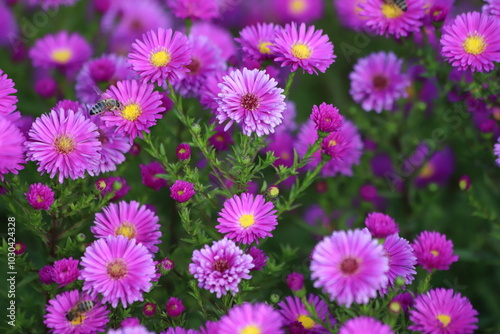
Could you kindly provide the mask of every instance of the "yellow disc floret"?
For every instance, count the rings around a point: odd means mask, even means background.
[[[134,121],[142,114],[142,110],[140,106],[137,104],[129,104],[124,107],[121,113],[123,118],[130,121]]]
[[[53,61],[58,63],[61,64],[65,64],[69,62],[72,57],[72,53],[70,49],[66,48],[61,48],[63,49],[58,49],[53,51],[51,57]]]
[[[292,45],[292,50],[291,48],[292,54],[293,56],[299,59],[308,59],[310,58],[312,54],[312,50],[307,45],[298,43],[300,44],[296,44]]]
[[[166,50],[160,50],[160,51],[153,53],[150,57],[150,62],[153,66],[157,67],[161,67],[165,66],[169,64],[171,60],[171,53]]]
[[[255,216],[252,214],[245,214],[241,216],[239,220],[240,224],[243,228],[247,228],[251,226],[255,223]]]
[[[463,44],[463,47],[465,51],[466,52],[473,55],[477,55],[481,54],[485,51],[487,44],[485,40],[482,36],[476,35],[472,36],[470,36],[466,38]]]
[[[382,6],[382,12],[385,17],[389,19],[393,19],[398,18],[403,14],[403,11],[397,6],[393,4],[385,4],[385,2]]]

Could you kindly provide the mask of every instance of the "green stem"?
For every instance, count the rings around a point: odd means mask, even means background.
[[[285,90],[283,94],[286,96],[288,96],[289,91],[293,82],[296,72],[295,70],[293,73],[292,71],[287,80],[287,82],[285,88]]]

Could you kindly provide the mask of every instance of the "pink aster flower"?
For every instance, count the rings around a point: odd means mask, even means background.
[[[410,320],[414,323],[408,327],[410,330],[417,331],[424,334],[466,334],[473,333],[477,328],[477,317],[478,313],[472,306],[468,299],[450,289],[439,288],[431,290],[426,293],[419,296],[415,299],[414,307],[410,312]]]
[[[232,135],[232,131],[227,131],[221,126],[216,126],[214,130],[215,134],[209,138],[208,142],[211,145],[216,149],[214,150],[221,151],[228,150],[230,146],[232,146],[234,142],[233,143]]]
[[[160,163],[156,161],[154,161],[147,165],[140,165],[142,181],[144,185],[158,191],[163,187],[167,187],[167,182],[165,179],[155,176],[158,174],[166,174],[166,171]]]
[[[258,23],[258,24],[245,27],[244,29],[240,31],[240,37],[235,39],[241,46],[244,55],[247,59],[259,61],[266,59],[272,58],[273,56],[270,49],[276,33],[279,28],[278,26],[272,23]]]
[[[250,279],[249,271],[253,268],[252,257],[246,254],[229,239],[225,238],[218,241],[214,241],[212,246],[205,245],[203,249],[193,251],[192,262],[189,266],[189,271],[198,281],[198,287],[203,288],[213,293],[215,292],[218,298],[230,291],[234,294],[239,292],[238,284],[244,279]]]
[[[195,195],[194,185],[191,183],[186,181],[180,180],[176,180],[175,182],[170,188],[171,197],[178,202],[182,203],[187,201],[192,198],[191,197]]]
[[[304,277],[303,275],[299,273],[293,272],[286,277],[286,282],[291,291],[295,291],[294,292],[302,290],[304,287]]]
[[[154,262],[151,254],[146,247],[139,243],[134,239],[129,239],[121,235],[116,236],[110,236],[97,240],[87,248],[81,260],[82,268],[79,279],[84,280],[83,287],[83,291],[87,292],[96,297],[99,292],[102,296],[102,302],[109,302],[115,309],[120,300],[124,308],[136,301],[143,301],[142,293],[149,291],[152,286],[152,281],[156,275]]]
[[[20,113],[15,111],[17,107],[16,104],[18,101],[17,97],[14,95],[17,91],[14,87],[14,83],[12,79],[8,78],[7,74],[5,74],[0,68],[0,117],[2,116],[6,118],[11,122],[16,122],[20,117]]]
[[[182,143],[176,148],[176,154],[179,160],[184,161],[190,159],[191,155],[191,149],[189,145],[190,144]]]
[[[44,323],[49,329],[50,333],[64,334],[83,333],[95,333],[104,331],[109,320],[108,318],[109,310],[100,302],[84,294],[83,295],[77,290],[72,290],[61,293],[49,301],[46,307],[46,312]],[[94,307],[82,316],[76,317],[71,321],[67,319],[68,312],[80,302],[91,300],[94,302]]]
[[[201,19],[206,20],[219,17],[219,6],[217,0],[166,0],[167,4],[170,8],[175,16],[182,19]]]
[[[57,172],[59,174],[58,179],[61,184],[65,178],[75,179],[84,177],[85,171],[94,176],[100,160],[102,146],[98,139],[99,134],[96,125],[84,117],[82,113],[69,110],[60,109],[58,110],[52,110],[49,115],[44,114],[35,120],[30,131],[28,140],[25,144],[27,152],[27,156],[29,160],[38,162],[38,171],[44,174],[45,172],[50,173],[50,178],[54,178]]]
[[[389,286],[393,287],[397,277],[402,277],[406,284],[411,284],[416,274],[415,265],[416,267],[416,258],[413,249],[408,241],[397,234],[392,234],[386,238],[383,245],[384,251],[389,261],[389,270],[387,274],[389,281]]]
[[[227,233],[227,237],[241,243],[248,244],[268,236],[272,237],[271,231],[278,225],[276,211],[272,202],[266,202],[262,195],[258,195],[254,196],[248,193],[244,193],[240,195],[235,195],[231,198],[226,200],[217,220],[220,223],[216,227],[220,233]]]
[[[162,85],[165,81],[174,82],[178,81],[189,70],[185,67],[191,63],[191,47],[187,37],[183,34],[179,32],[174,32],[170,29],[158,28],[156,31],[152,30],[142,36],[142,39],[138,39],[132,45],[132,51],[128,54],[129,62],[133,68],[140,76],[144,81]]]
[[[448,62],[462,70],[469,70],[480,72],[489,72],[495,68],[494,62],[500,62],[500,36],[497,31],[500,31],[500,19],[477,12],[469,12],[458,16],[452,23],[443,27],[443,33],[441,38],[442,54]]]
[[[368,214],[365,220],[365,224],[368,229],[374,238],[385,238],[391,235],[399,232],[399,228],[397,224],[392,217],[389,216],[382,213],[377,212],[373,212]]]
[[[277,87],[277,82],[263,71],[255,69],[251,71],[244,67],[243,71],[236,70],[223,78],[223,82],[219,84],[221,91],[218,100],[217,119],[221,125],[225,120],[230,120],[223,130],[229,129],[234,122],[241,125],[244,134],[248,136],[255,132],[258,136],[267,135],[274,132],[274,128],[282,123],[283,118],[282,114],[285,108],[283,89]]]
[[[122,201],[116,204],[114,202],[103,208],[103,212],[96,213],[94,224],[90,229],[96,238],[105,238],[110,235],[115,236],[122,235],[129,239],[135,238],[138,243],[142,243],[150,252],[155,253],[159,250],[156,245],[161,243],[160,239],[162,235],[160,230],[159,219],[154,213],[136,201],[127,202]]]
[[[122,328],[127,327],[135,327],[140,325],[140,321],[138,318],[134,317],[127,317],[129,318],[125,318],[120,324],[120,325]]]
[[[112,98],[118,100],[122,105],[120,112],[108,112],[101,116],[107,127],[115,127],[115,132],[129,136],[130,144],[138,136],[142,138],[142,131],[149,133],[149,127],[156,125],[156,120],[162,118],[161,113],[166,109],[162,106],[161,95],[156,91],[154,91],[154,85],[140,82],[136,80],[128,80],[124,81],[119,81],[116,86],[112,86],[104,93],[105,98]]]
[[[446,239],[446,236],[437,232],[424,231],[417,236],[412,245],[417,259],[417,263],[429,272],[431,272],[435,269],[440,270],[448,270],[451,264],[459,259],[458,255],[453,255],[453,245],[452,241]]]
[[[165,308],[166,312],[169,317],[176,317],[180,316],[185,309],[182,300],[175,297],[171,297],[168,301]]]
[[[79,69],[90,57],[92,53],[92,49],[90,45],[80,34],[76,33],[69,34],[67,31],[61,31],[55,34],[50,34],[36,40],[35,45],[29,50],[29,55],[33,62],[33,66],[46,69],[59,69],[67,73],[72,73]]]
[[[338,131],[341,127],[343,123],[343,116],[339,114],[339,112],[337,108],[330,104],[323,103],[319,106],[314,105],[312,111],[311,118],[314,122],[317,130],[325,132],[329,132]]]
[[[329,333],[328,329],[315,322],[310,316],[310,314],[307,310],[305,305],[298,296],[287,296],[285,300],[278,303],[279,311],[281,313],[285,327],[288,326],[294,322],[298,321],[302,325],[303,329],[302,333],[307,334]],[[307,301],[315,310],[318,317],[322,322],[326,323],[328,319],[332,327],[335,325],[335,319],[328,313],[328,305],[316,295],[310,294]]]
[[[340,329],[339,334],[361,334],[365,333],[376,334],[394,334],[390,326],[379,321],[371,317],[363,316],[362,316],[348,320]]]
[[[360,4],[367,0],[353,0],[349,1],[341,0],[333,0],[333,4],[338,18],[343,25],[351,29],[357,30],[361,30],[364,25],[365,17],[358,14],[361,12]]]
[[[18,171],[24,169],[23,163],[25,162],[23,145],[25,144],[25,138],[19,129],[10,121],[4,117],[0,115],[0,180],[4,181],[4,175],[11,173],[18,174]]]
[[[273,44],[269,46],[271,52],[275,54],[276,58],[274,60],[283,66],[290,66],[291,73],[296,71],[299,67],[310,74],[317,74],[318,70],[323,73],[334,61],[336,57],[333,52],[333,45],[329,40],[328,35],[322,35],[323,30],[315,30],[314,26],[307,27],[303,22],[299,27],[296,23],[292,22],[276,32],[276,37]]]
[[[350,307],[353,302],[364,304],[368,303],[369,299],[376,297],[377,290],[385,288],[388,283],[387,273],[390,267],[382,247],[371,236],[368,231],[356,229],[357,230],[337,231],[316,245],[312,253],[311,269],[312,273],[311,277],[315,280],[314,284],[316,288],[322,287],[330,296],[331,300],[335,300],[338,304]]]
[[[324,8],[324,0],[273,0],[272,2],[276,13],[280,19],[280,21],[284,23],[292,21],[302,23],[310,23],[321,18],[323,16]]]
[[[344,157],[348,156],[349,152],[351,149],[351,138],[347,137],[345,132],[336,131],[329,134],[322,140],[321,144],[322,152],[327,155],[333,158],[333,160],[339,160],[343,161]]]
[[[69,284],[76,280],[79,274],[78,267],[79,261],[75,260],[71,257],[68,259],[63,259],[56,261],[53,265],[52,277],[54,282],[58,284],[60,288]]]
[[[49,210],[51,206],[54,202],[54,192],[50,187],[45,185],[41,183],[37,183],[35,184],[31,184],[28,190],[28,192],[24,194],[29,204],[36,210]]]
[[[392,110],[395,102],[399,99],[407,96],[407,90],[410,85],[410,81],[409,76],[402,72],[402,60],[398,58],[392,53],[378,52],[380,53],[374,53],[364,58],[360,59],[354,67],[354,71],[350,75],[351,84],[350,93],[356,103],[360,103],[362,107],[365,111],[375,110],[378,114],[384,110]]]
[[[248,303],[234,306],[229,310],[228,314],[222,317],[219,322],[218,334],[250,333],[260,333],[265,334],[269,333],[278,334],[283,334],[281,315],[269,305],[261,303],[252,304]]]
[[[366,0],[358,5],[362,11],[358,14],[365,19],[365,26],[376,34],[388,36],[392,35],[397,38],[404,37],[413,32],[418,32],[423,23],[423,19],[425,14],[425,4],[424,0],[419,0],[407,1],[407,10],[403,11],[393,3],[387,3],[382,0]]]
[[[248,254],[253,257],[252,258],[252,262],[255,266],[250,270],[254,271],[258,271],[263,269],[262,268],[266,265],[268,257],[262,250],[256,247],[251,247],[251,248],[247,250],[247,254]]]

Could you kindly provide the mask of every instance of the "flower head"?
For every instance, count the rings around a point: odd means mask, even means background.
[[[495,17],[500,18],[500,1],[496,0],[485,0],[485,1],[487,4],[483,6],[483,13],[485,13],[493,17]]]
[[[304,287],[304,277],[301,273],[293,272],[286,277],[286,282],[291,291],[298,291],[303,289]]]
[[[43,209],[45,210],[49,210],[51,206],[54,202],[54,193],[51,188],[41,183],[38,183],[30,185],[28,192],[24,194],[28,202],[35,210],[39,210]]]
[[[410,312],[410,320],[414,323],[408,327],[411,330],[420,332],[426,334],[466,334],[473,333],[477,327],[477,317],[478,313],[472,306],[468,299],[450,289],[439,288],[431,290],[424,294],[418,296],[415,300],[414,307]]]
[[[219,17],[219,8],[218,1],[214,0],[167,0],[167,3],[170,8],[175,16],[182,19],[201,19],[205,20]]]
[[[54,283],[53,277],[52,274],[54,270],[54,268],[50,265],[45,265],[44,267],[39,270],[39,277],[41,282],[46,285]]]
[[[154,161],[147,165],[140,165],[142,181],[144,185],[158,191],[163,187],[167,187],[167,182],[165,179],[155,176],[158,174],[166,174],[166,171],[160,163],[156,161]]]
[[[157,305],[153,303],[146,303],[143,307],[143,313],[146,317],[150,317],[154,315],[156,313]]]
[[[319,107],[314,104],[312,111],[311,118],[314,122],[317,130],[325,132],[329,132],[338,131],[341,127],[343,123],[343,116],[339,114],[339,112],[337,108],[330,104],[322,103]]]
[[[500,62],[500,36],[498,32],[500,29],[500,21],[496,18],[483,13],[473,12],[469,12],[458,16],[452,23],[443,27],[443,33],[441,38],[442,54],[449,63],[461,70],[470,70],[480,72],[489,72],[495,68],[494,62]]]
[[[221,91],[218,100],[217,119],[221,125],[225,120],[230,120],[223,130],[227,130],[235,122],[241,125],[244,134],[248,136],[255,132],[258,136],[267,135],[274,132],[274,128],[282,122],[283,117],[282,113],[285,108],[283,89],[277,87],[277,82],[263,71],[257,69],[251,70],[244,68],[243,71],[235,70],[228,75],[223,77],[223,82],[219,84]]]
[[[218,222],[220,223],[216,227],[220,233],[227,233],[226,237],[245,244],[249,244],[267,236],[272,236],[270,231],[274,230],[277,223],[276,211],[272,202],[266,202],[262,195],[258,195],[254,196],[248,193],[234,196],[226,201],[219,215]]]
[[[161,273],[166,274],[170,272],[174,267],[175,266],[175,262],[172,260],[168,258],[165,258],[158,262],[157,267]]]
[[[262,268],[266,265],[268,257],[262,250],[256,247],[251,247],[247,252],[251,257],[252,255],[252,262],[255,266],[250,270],[255,271],[262,270]]]
[[[331,133],[322,140],[321,145],[323,153],[331,157],[335,160],[344,160],[344,157],[348,156],[349,152],[351,149],[351,138],[347,137],[345,132],[336,131]]]
[[[396,234],[392,234],[386,238],[383,247],[386,255],[389,261],[389,270],[387,273],[389,280],[389,286],[394,286],[397,277],[403,277],[405,284],[411,284],[416,274],[415,265],[416,267],[416,258],[414,254],[413,249],[408,241]]]
[[[176,148],[176,154],[179,160],[183,160],[182,161],[190,159],[191,155],[191,149],[189,145],[190,144],[182,143]]]
[[[304,334],[329,333],[328,329],[315,322],[308,311],[305,305],[298,296],[287,296],[285,300],[278,303],[279,311],[281,314],[284,321],[284,325],[287,326],[297,321],[302,325]],[[308,298],[308,304],[314,308],[319,319],[325,323],[328,316],[331,326],[333,327],[335,323],[335,319],[328,313],[328,305],[321,299],[318,296],[310,294]]]
[[[13,87],[15,86],[13,80],[11,79],[0,69],[0,117],[2,116],[7,117],[9,121],[13,122],[17,121],[20,117],[20,112],[15,112],[17,107],[16,104],[18,101],[17,97],[14,94],[18,91]]]
[[[377,212],[373,212],[368,214],[367,218],[365,220],[365,224],[368,229],[374,238],[385,238],[391,235],[399,232],[399,228],[397,224],[392,217],[389,216],[382,213]]]
[[[446,239],[446,236],[441,234],[438,232],[433,232],[425,231],[417,236],[412,245],[417,259],[417,263],[429,272],[435,269],[440,270],[448,270],[452,263],[458,261],[458,255],[453,255],[453,245],[452,241]]]
[[[121,300],[123,307],[134,302],[143,300],[142,293],[149,291],[152,286],[151,282],[155,277],[155,266],[153,260],[152,255],[145,246],[136,242],[136,239],[130,239],[122,235],[108,237],[96,240],[92,245],[87,248],[81,260],[82,269],[80,275],[80,279],[84,281],[83,286],[83,290],[95,297],[99,292],[102,296],[102,302],[108,302],[115,308]]]
[[[24,253],[26,249],[26,245],[22,242],[16,242],[14,245],[14,254],[16,255],[20,255],[24,254]]]
[[[175,182],[170,188],[171,197],[178,202],[182,203],[187,201],[192,198],[191,197],[195,195],[194,185],[191,183],[186,181],[180,180],[176,180]]]
[[[218,334],[232,334],[236,333],[245,334],[264,333],[283,334],[284,332],[281,327],[283,322],[280,314],[267,304],[261,303],[254,304],[244,303],[245,304],[233,306],[229,311],[228,314],[222,317],[219,323]]]
[[[252,277],[248,274],[253,267],[252,257],[246,254],[229,239],[225,238],[218,241],[214,241],[212,246],[205,245],[203,249],[193,251],[192,262],[189,266],[189,271],[199,282],[198,286],[210,291],[211,293],[215,292],[218,298],[230,291],[234,294],[239,291],[238,285],[242,279],[249,279]]]
[[[333,45],[329,40],[328,35],[322,35],[322,30],[315,30],[314,26],[307,27],[303,22],[299,27],[296,23],[292,22],[276,32],[276,37],[273,44],[270,47],[271,52],[276,56],[274,60],[283,66],[290,66],[291,73],[296,71],[299,67],[310,74],[317,74],[318,70],[323,73],[334,61],[336,57],[333,52]]]
[[[21,132],[11,121],[0,115],[0,180],[4,181],[4,175],[9,173],[18,174],[18,171],[24,169],[23,163],[25,163],[23,146],[25,142],[25,137]]]
[[[180,316],[185,309],[184,304],[183,306],[182,300],[175,297],[171,297],[168,301],[165,308],[168,316],[171,317],[176,317]]]
[[[259,61],[273,57],[270,47],[272,44],[276,33],[279,28],[278,26],[272,23],[258,23],[258,24],[245,27],[244,29],[240,31],[240,37],[235,39],[241,46],[244,55],[247,59]]]
[[[389,269],[389,262],[384,253],[382,246],[377,243],[367,231],[357,229],[345,231],[337,231],[316,245],[313,251],[311,265],[312,277],[315,281],[314,286],[323,288],[330,296],[331,300],[335,300],[339,304],[349,307],[354,302],[362,304],[368,303],[369,299],[376,297],[377,290],[385,288],[388,283],[387,273]]]
[[[114,193],[114,195],[111,199],[112,201],[116,201],[120,199],[126,195],[130,189],[130,186],[128,186],[126,180],[123,178],[110,176],[112,177],[102,178],[98,179],[95,184],[96,188],[101,192],[100,196],[105,197],[109,193]]]
[[[58,284],[60,288],[69,284],[76,280],[79,274],[78,266],[80,261],[74,260],[70,257],[69,259],[62,259],[54,262],[53,266],[52,277],[54,282]]]
[[[392,331],[390,326],[379,321],[371,317],[363,316],[362,316],[348,320],[340,329],[339,334],[360,334],[364,333],[377,334],[394,334],[394,331]]]
[[[400,313],[401,311],[408,312],[408,309],[413,306],[414,300],[413,295],[409,292],[406,292],[399,294],[392,299],[389,304],[389,310],[394,313]]]
[[[338,18],[343,25],[351,29],[360,30],[364,25],[365,18],[359,14],[361,11],[360,4],[367,0],[354,0],[350,1],[340,0],[334,0],[333,2]]]

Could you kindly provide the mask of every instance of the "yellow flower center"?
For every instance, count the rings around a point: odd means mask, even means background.
[[[312,51],[307,45],[298,43],[300,44],[296,44],[292,45],[292,52],[293,56],[299,59],[308,59],[311,57]]]
[[[108,277],[115,280],[119,280],[126,276],[128,272],[126,263],[123,259],[119,258],[112,261],[107,264],[106,268]]]
[[[156,67],[160,67],[168,65],[171,60],[171,53],[163,49],[159,51],[152,54],[149,59],[151,64]]]
[[[299,14],[303,12],[306,8],[306,1],[302,0],[292,0],[290,3],[290,9],[293,14]]]
[[[258,46],[259,52],[263,54],[270,54],[271,52],[270,48],[268,47],[273,44],[269,42],[261,42]]]
[[[179,196],[184,194],[184,191],[183,190],[179,190],[178,193]]]
[[[329,146],[330,147],[338,145],[337,144],[336,140],[330,140],[328,144]]]
[[[297,321],[301,322],[302,326],[306,329],[311,329],[315,326],[315,322],[309,317],[305,315],[300,315],[297,319]]]
[[[72,152],[73,152],[76,147],[76,144],[74,139],[64,134],[59,136],[55,139],[54,145],[56,150],[59,154],[68,154]]]
[[[142,114],[142,110],[140,106],[137,104],[130,104],[125,106],[121,112],[123,118],[130,121],[134,121]]]
[[[478,55],[484,52],[486,48],[487,44],[485,40],[482,36],[476,35],[472,36],[470,36],[466,38],[463,44],[463,47],[465,51],[466,52],[473,55]]]
[[[244,327],[240,332],[240,334],[261,334],[261,329],[259,327],[252,325],[251,325]]]
[[[128,238],[128,239],[135,238],[135,237],[137,233],[136,226],[133,224],[127,221],[126,221],[122,223],[115,229],[115,236],[122,235]]]
[[[426,178],[428,178],[434,175],[435,170],[434,166],[430,163],[429,162],[425,164],[419,174],[419,177]]]
[[[62,49],[57,49],[53,51],[51,56],[52,60],[60,64],[64,64],[68,63],[72,56],[72,53],[70,49],[66,48],[60,48]]]
[[[392,312],[397,313],[399,313],[401,311],[402,307],[400,303],[398,302],[391,302],[389,306],[389,308]]]
[[[185,152],[187,151],[183,148],[182,148],[177,152],[181,154],[187,153]]]
[[[441,314],[437,316],[437,318],[442,324],[445,329],[451,321],[451,317],[448,315]]]
[[[385,2],[382,6],[382,12],[385,17],[389,19],[393,19],[398,18],[403,14],[403,11],[397,6],[393,4],[385,4]]]
[[[430,253],[435,257],[437,257],[439,254],[440,253],[436,250],[431,250]]]
[[[80,325],[82,324],[86,317],[84,314],[80,314],[70,322],[71,324],[71,325],[75,326]]]
[[[37,202],[39,203],[43,202],[43,198],[39,195],[37,195],[36,198]]]
[[[253,225],[255,222],[254,218],[255,218],[253,214],[245,214],[244,216],[243,214],[239,220],[241,226],[245,228],[247,228]]]

